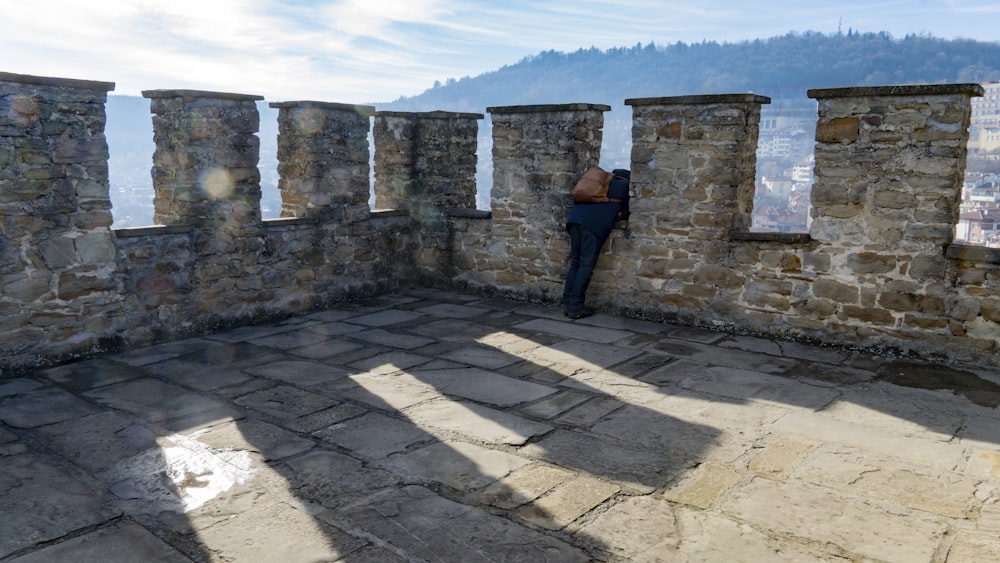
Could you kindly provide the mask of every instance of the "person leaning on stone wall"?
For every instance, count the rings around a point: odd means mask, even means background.
[[[603,245],[609,236],[615,222],[629,220],[629,199],[630,171],[626,169],[614,169],[607,196],[613,201],[594,203],[574,202],[567,217],[566,229],[569,234],[571,246],[569,266],[566,277],[563,294],[563,309],[566,316],[572,319],[583,318],[594,314],[594,310],[585,306],[586,292]]]

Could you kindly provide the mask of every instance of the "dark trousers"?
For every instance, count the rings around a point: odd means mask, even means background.
[[[598,259],[603,242],[590,230],[577,223],[569,223],[567,227],[571,243],[569,268],[567,272],[563,295],[563,304],[566,310],[570,311],[577,310],[584,306],[585,300],[585,295]]]

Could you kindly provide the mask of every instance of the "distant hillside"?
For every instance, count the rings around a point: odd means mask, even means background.
[[[550,103],[590,102],[619,106],[626,98],[698,94],[753,92],[777,98],[805,97],[806,89],[844,86],[963,82],[1000,81],[1000,42],[943,39],[913,34],[897,40],[887,33],[858,33],[850,30],[846,34],[792,33],[774,38],[723,44],[712,41],[690,44],[681,43],[665,46],[651,44],[605,50],[581,49],[571,53],[547,51],[492,72],[439,84],[419,95],[376,105],[381,109],[412,111],[441,110],[483,112],[487,106]]]
[[[707,41],[695,44],[637,45],[606,50],[582,49],[569,53],[546,51],[480,76],[445,80],[419,95],[375,104],[379,110],[419,111],[440,110],[484,113],[489,106],[549,103],[604,103],[614,108],[606,116],[601,164],[611,168],[630,166],[631,112],[622,102],[628,98],[697,94],[754,92],[774,99],[762,111],[795,110],[807,120],[815,120],[815,103],[806,97],[806,89],[840,86],[1000,81],[1000,42],[943,39],[914,35],[896,39],[885,33],[857,33],[849,30],[846,34],[792,33],[780,37],[729,44]],[[150,175],[153,145],[148,99],[126,96],[109,96],[107,133],[111,151],[110,176],[116,226],[148,225],[152,220],[152,194]],[[280,210],[276,166],[276,111],[263,102],[257,105],[261,113],[261,161],[264,217],[275,217]],[[480,129],[480,139],[477,206],[487,209],[492,166],[490,130],[485,122]],[[760,159],[758,169],[763,169],[769,164]]]

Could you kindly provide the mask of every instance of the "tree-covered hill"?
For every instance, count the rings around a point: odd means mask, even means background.
[[[909,35],[899,40],[886,33],[860,33],[849,30],[846,34],[792,33],[774,38],[723,44],[712,41],[690,44],[680,42],[670,45],[648,44],[602,50],[591,48],[569,53],[546,51],[480,76],[446,80],[419,95],[376,105],[385,109],[420,111],[435,109],[482,112],[487,106],[502,105],[585,102],[618,105],[626,98],[700,94],[753,92],[777,98],[805,97],[806,89],[849,86],[992,81],[1000,80],[1000,43],[960,39],[948,40],[925,35]]]

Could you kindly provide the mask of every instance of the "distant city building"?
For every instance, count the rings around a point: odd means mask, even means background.
[[[955,238],[960,241],[985,246],[1000,248],[1000,175],[993,174],[979,177],[967,179],[963,188],[959,222],[956,226]]]
[[[970,153],[988,159],[1000,159],[1000,82],[985,82],[980,84],[984,87],[984,95],[980,97],[972,97],[971,102],[970,136],[968,146]]]
[[[984,95],[980,97],[975,97],[971,98],[971,108],[972,112],[971,121],[971,126],[994,127],[1000,127],[1000,82],[985,82],[980,84],[984,87]]]

